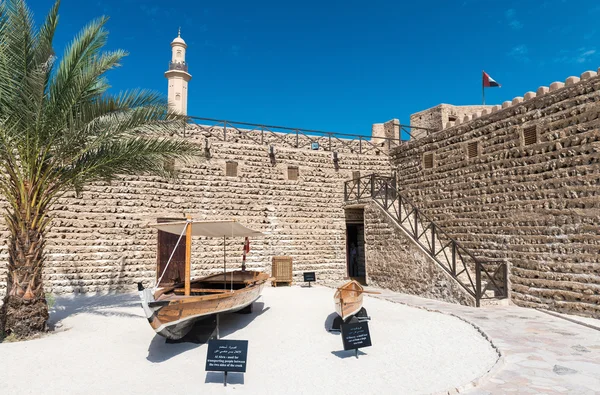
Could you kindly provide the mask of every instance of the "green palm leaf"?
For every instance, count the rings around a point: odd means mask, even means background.
[[[112,94],[105,76],[106,72],[120,66],[121,61],[127,54],[123,51],[104,51],[108,36],[105,26],[107,18],[103,17],[91,22],[81,30],[67,47],[59,60],[56,56],[52,44],[59,18],[58,13],[60,2],[56,1],[41,27],[35,28],[32,14],[23,0],[0,0],[0,198],[8,202],[4,218],[10,232],[7,294],[0,315],[0,329],[20,335],[43,329],[47,310],[44,300],[41,273],[44,262],[45,231],[51,219],[50,206],[67,191],[79,191],[91,182],[109,181],[124,175],[139,174],[173,177],[176,173],[167,163],[173,160],[185,162],[201,156],[202,150],[198,146],[172,136],[185,125],[186,118],[170,112],[166,101],[161,95],[141,89]],[[40,320],[30,319],[25,327],[19,319],[19,306],[27,303],[30,315],[32,306],[38,306]]]

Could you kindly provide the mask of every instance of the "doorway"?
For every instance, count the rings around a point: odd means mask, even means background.
[[[159,230],[157,242],[157,282],[162,274],[172,253],[173,256],[167,270],[158,286],[163,287],[170,286],[184,281],[185,269],[185,260],[186,240],[183,236],[174,253],[173,252],[180,236],[171,233],[165,232]],[[159,218],[156,222],[161,223],[177,221],[183,221],[186,219],[178,218]]]
[[[347,271],[348,277],[366,286],[365,242],[364,237],[364,209],[348,209],[346,212],[346,255]]]

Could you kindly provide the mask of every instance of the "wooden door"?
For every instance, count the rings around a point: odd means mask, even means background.
[[[186,239],[184,234],[179,243],[167,270],[158,286],[167,286],[183,282],[185,271],[185,259]],[[168,232],[158,231],[157,254],[157,282],[162,274],[177,243],[179,236]],[[161,223],[175,221],[183,221],[183,218],[159,218],[156,222]]]

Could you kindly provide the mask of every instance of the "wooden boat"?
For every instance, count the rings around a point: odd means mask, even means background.
[[[197,321],[213,314],[229,313],[239,311],[250,306],[260,295],[269,277],[266,273],[251,271],[232,271],[224,274],[220,273],[191,281],[190,295],[186,297],[184,283],[161,289],[152,294],[151,289],[141,290],[142,304],[148,321],[157,334],[170,339],[179,339],[186,335]]]
[[[249,229],[235,221],[195,221],[188,217],[187,221],[160,223],[152,226],[162,231],[180,235],[180,241],[185,233],[186,241],[185,274],[184,282],[160,290],[156,287],[146,289],[138,282],[138,289],[146,317],[156,333],[166,338],[175,340],[180,339],[188,333],[196,321],[215,314],[230,313],[250,307],[259,296],[270,276],[266,273],[246,270],[243,264],[241,270],[227,272],[225,262],[225,241],[224,245],[224,272],[193,280],[190,279],[191,265],[191,246],[192,236],[223,237],[245,237],[262,235],[262,233]],[[163,272],[163,276],[168,267],[169,261]],[[162,276],[157,281],[158,285]]]
[[[344,321],[358,313],[362,307],[364,289],[356,280],[351,280],[337,289],[334,295],[335,308],[337,313]]]

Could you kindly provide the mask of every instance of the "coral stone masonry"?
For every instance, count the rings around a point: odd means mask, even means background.
[[[581,79],[570,77],[565,83],[559,82],[538,89],[536,96],[529,94],[504,103],[502,109],[419,139],[414,139],[393,151],[393,162],[397,169],[398,185],[426,215],[473,252],[484,257],[504,259],[509,265],[509,276],[512,301],[521,306],[548,309],[600,318],[600,79],[593,70],[582,74]],[[470,159],[465,148],[475,140],[479,145],[479,155]],[[422,157],[426,154],[433,154],[436,160],[433,168],[424,168]]]
[[[53,222],[48,235],[46,264],[43,277],[46,291],[55,293],[125,291],[134,290],[138,281],[154,285],[157,268],[157,231],[146,226],[162,218],[183,218],[188,213],[199,219],[219,220],[235,218],[252,228],[264,232],[266,237],[252,239],[247,261],[248,269],[270,270],[272,256],[292,256],[295,278],[300,280],[302,271],[315,271],[318,279],[324,281],[340,280],[346,276],[346,236],[343,183],[356,171],[387,174],[391,172],[389,157],[384,155],[362,155],[340,152],[335,163],[331,152],[278,146],[273,157],[269,156],[268,147],[246,139],[223,141],[210,137],[210,155],[186,166],[176,163],[181,176],[175,181],[155,177],[129,176],[110,184],[96,184],[84,189],[80,198],[71,195],[60,200],[52,209]],[[223,266],[223,240],[201,238],[193,241],[192,275],[196,277],[220,271]],[[241,264],[243,239],[227,239],[227,260],[229,269],[238,269]],[[0,294],[4,294],[7,254],[6,229],[1,219],[2,243],[0,247]],[[195,125],[186,130],[186,137],[205,145],[204,136]],[[298,180],[288,180],[288,167],[298,169]],[[237,176],[227,172],[227,162],[236,162]]]

